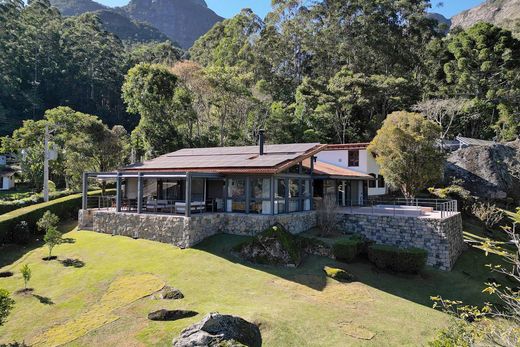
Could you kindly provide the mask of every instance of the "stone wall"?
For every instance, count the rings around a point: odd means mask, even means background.
[[[222,213],[193,215],[189,218],[176,215],[162,215],[123,213],[115,213],[114,211],[90,210],[85,212],[80,210],[79,219],[79,224],[82,228],[91,225],[92,230],[103,233],[144,239],[173,244],[182,248],[190,247],[210,236],[220,233],[254,236],[275,223],[280,223],[289,231],[296,234],[307,230],[316,225],[316,212],[312,211],[272,216],[268,215],[253,215]]]
[[[348,233],[358,233],[377,243],[404,247],[418,247],[428,251],[427,264],[443,270],[450,270],[463,250],[464,246],[461,215],[458,213],[450,217],[442,219],[395,216],[352,214],[343,214],[340,224],[342,231]]]

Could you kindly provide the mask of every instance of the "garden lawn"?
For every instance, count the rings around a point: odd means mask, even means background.
[[[430,295],[440,294],[453,298],[465,297],[476,302],[483,300],[480,295],[484,273],[466,273],[466,268],[474,268],[476,253],[468,252],[461,260],[461,268],[449,273],[428,269],[423,276],[399,276],[375,271],[372,266],[364,262],[347,265],[323,258],[309,257],[299,269],[265,266],[254,266],[240,262],[228,251],[244,238],[236,236],[220,235],[210,238],[195,249],[182,250],[167,244],[88,232],[71,231],[64,236],[76,240],[59,246],[53,251],[60,259],[76,259],[81,267],[65,266],[59,261],[44,262],[40,259],[47,255],[47,249],[37,243],[24,253],[12,248],[0,249],[0,271],[14,271],[15,275],[9,278],[0,278],[0,286],[13,293],[24,286],[19,270],[22,264],[29,264],[34,275],[28,286],[34,289],[33,295],[12,294],[16,305],[6,324],[0,328],[0,344],[16,341],[48,346],[70,340],[69,346],[166,346],[187,326],[198,321],[208,312],[235,314],[260,325],[264,346],[382,346],[423,345],[433,338],[437,330],[449,323],[449,317],[431,308]],[[193,310],[199,312],[198,316],[173,322],[152,322],[147,319],[147,313],[161,308]],[[152,300],[148,295],[165,283],[178,288],[185,294],[185,299],[170,301]],[[358,282],[342,284],[326,277],[322,269],[326,265],[346,268],[358,278]]]

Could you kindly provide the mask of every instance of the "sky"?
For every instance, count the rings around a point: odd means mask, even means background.
[[[223,17],[228,18],[233,16],[239,12],[243,8],[250,8],[263,19],[270,9],[271,0],[206,0],[209,8],[210,8]],[[449,18],[462,11],[475,6],[485,1],[482,0],[445,0],[441,2],[445,5],[439,7],[436,5],[442,1],[432,0],[433,7],[431,11],[440,13]],[[94,0],[111,7],[118,6],[122,6],[127,4],[129,0]]]

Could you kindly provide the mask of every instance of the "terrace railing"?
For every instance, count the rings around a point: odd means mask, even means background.
[[[358,207],[365,207],[364,212],[373,213],[380,213],[383,211],[388,214],[396,215],[408,213],[413,215],[412,211],[419,212],[427,212],[429,211],[439,213],[441,218],[445,218],[457,213],[458,213],[458,202],[455,200],[422,198],[412,199],[396,198],[392,199],[388,198],[379,198],[375,197],[359,201],[355,200],[351,201],[346,200],[347,207],[352,209]],[[407,207],[414,207],[416,208],[407,210]]]

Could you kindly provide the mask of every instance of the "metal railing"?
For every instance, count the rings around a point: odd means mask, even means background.
[[[445,218],[458,213],[458,202],[455,200],[437,199],[419,198],[415,199],[393,198],[381,198],[373,197],[373,198],[354,200],[347,200],[345,206],[353,212],[355,208],[363,208],[363,212],[375,214],[404,215],[414,215],[418,216],[425,215],[429,212],[439,213],[441,218]]]

